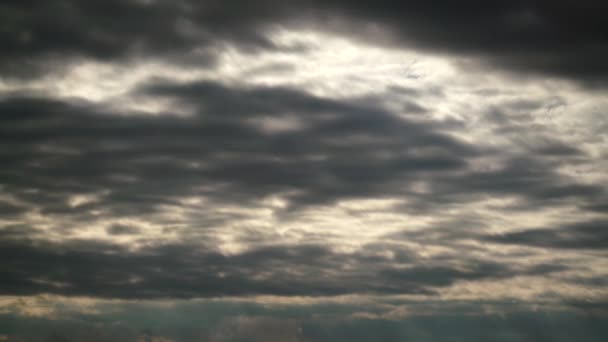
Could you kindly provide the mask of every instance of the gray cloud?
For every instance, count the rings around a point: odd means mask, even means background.
[[[76,62],[84,58],[100,61],[127,61],[139,58],[164,59],[169,58],[181,64],[209,65],[215,61],[217,50],[222,48],[221,44],[233,42],[242,50],[279,49],[260,32],[266,21],[280,17],[282,13],[271,3],[261,3],[254,6],[231,5],[212,1],[202,3],[191,1],[177,3],[169,1],[73,1],[49,1],[42,3],[30,1],[5,1],[0,8],[4,24],[0,36],[6,48],[1,60],[3,73],[14,76],[35,76],[38,71],[53,71],[63,67],[67,59]],[[56,13],[52,17],[47,13]]]
[[[116,115],[89,104],[75,104],[37,98],[9,98],[0,103],[3,113],[1,135],[3,146],[0,157],[5,167],[1,173],[5,190],[24,201],[37,206],[46,214],[82,216],[83,221],[91,210],[108,210],[118,216],[154,211],[160,204],[177,204],[177,199],[188,196],[207,196],[219,201],[244,203],[270,194],[293,193],[287,197],[291,207],[332,202],[341,199],[375,196],[407,198],[423,207],[473,200],[476,195],[516,195],[529,205],[544,206],[552,202],[572,200],[594,203],[606,192],[596,185],[581,184],[554,171],[561,161],[551,160],[557,147],[562,154],[575,148],[559,143],[520,157],[504,150],[502,166],[488,172],[469,168],[470,160],[496,154],[496,150],[463,142],[443,132],[443,123],[409,121],[383,109],[318,97],[288,88],[232,88],[208,81],[185,84],[157,82],[141,90],[142,94],[172,98],[179,105],[195,106],[194,117],[182,118],[172,116]],[[252,119],[283,119],[296,120],[295,130],[267,132]],[[68,205],[70,196],[83,193],[106,193],[96,201],[75,208]],[[420,181],[429,183],[430,191],[425,194],[413,192],[410,185]],[[216,189],[201,190],[210,184]]]
[[[179,55],[201,48],[205,52],[191,59],[197,62],[213,60],[215,53],[226,42],[248,51],[281,48],[266,38],[265,32],[277,27],[314,27],[381,44],[398,45],[457,55],[479,57],[487,64],[523,73],[546,74],[578,80],[588,85],[604,85],[608,70],[603,62],[607,56],[606,25],[601,14],[604,5],[588,2],[575,4],[516,1],[489,4],[478,1],[468,1],[451,4],[430,5],[423,1],[410,1],[399,4],[385,1],[370,3],[359,1],[258,1],[253,6],[234,1],[185,1],[178,3],[167,1],[45,1],[44,3],[16,1],[3,2],[2,9],[4,26],[0,33],[5,46],[2,69],[7,72],[12,69],[22,74],[26,73],[24,66],[54,68],[66,58],[93,58],[99,60],[117,60],[135,56],[156,58],[170,56],[177,62]],[[375,26],[381,28],[383,35],[370,33],[366,28]],[[50,12],[58,14],[53,18],[45,15]]]
[[[541,228],[509,233],[487,237],[487,240],[500,243],[525,245],[538,247],[574,249],[605,250],[608,246],[608,222],[604,220],[592,220],[573,224],[568,224],[560,226]]]
[[[127,225],[119,224],[115,224],[105,229],[107,233],[111,235],[132,235],[140,233],[141,231],[138,227]]]
[[[405,45],[445,53],[480,57],[490,64],[510,70],[561,76],[585,82],[590,85],[605,85],[607,69],[602,61],[606,57],[607,43],[605,39],[607,27],[597,12],[603,8],[601,4],[586,2],[577,5],[561,2],[546,2],[514,1],[491,4],[476,0],[440,5],[419,1],[410,1],[398,4],[387,1],[379,1],[372,4],[362,1],[338,1],[327,1],[329,7],[349,18],[356,18],[364,23],[375,24],[387,28],[392,37],[384,40],[400,42]]]
[[[100,209],[96,203],[73,209],[66,204],[72,194],[110,191],[101,200],[118,213],[126,211],[152,210],[151,205],[171,203],[176,197],[206,195],[220,200],[241,201],[270,194],[296,190],[298,194],[289,199],[295,204],[331,202],[337,199],[405,191],[407,183],[425,173],[442,173],[460,170],[466,167],[466,159],[478,154],[476,148],[435,130],[432,125],[410,122],[385,111],[312,96],[294,90],[278,88],[231,89],[218,84],[206,82],[182,86],[158,85],[147,91],[157,96],[164,94],[195,103],[199,111],[193,118],[122,116],[105,113],[94,107],[33,98],[8,99],[0,104],[4,113],[2,135],[4,146],[1,157],[6,168],[2,172],[6,190],[27,201],[42,205],[42,212],[50,214],[84,213],[88,209]],[[246,121],[257,118],[280,118],[290,112],[305,126],[294,131],[269,133]],[[211,194],[198,190],[197,186],[218,185],[223,189]],[[27,189],[39,189],[34,194]]]
[[[112,298],[182,298],[255,295],[312,296],[326,296],[352,294],[432,294],[437,287],[445,287],[462,280],[498,279],[522,275],[545,275],[562,269],[541,265],[523,268],[498,264],[487,261],[470,260],[464,265],[438,260],[427,260],[427,265],[419,265],[416,254],[398,245],[384,245],[382,251],[401,255],[409,253],[405,258],[397,259],[377,254],[377,246],[364,247],[355,253],[338,253],[319,245],[293,245],[261,247],[233,255],[224,255],[211,249],[191,244],[154,245],[135,251],[107,243],[88,241],[75,241],[59,244],[33,240],[12,239],[2,241],[1,255],[3,259],[2,271],[5,275],[0,291],[3,295],[30,295],[44,293]]]
[[[597,203],[606,193],[602,187],[582,183],[554,171],[561,162],[543,151],[529,151],[528,156],[465,142],[445,133],[443,122],[411,121],[379,107],[363,104],[356,99],[334,100],[283,87],[232,87],[209,81],[179,84],[156,79],[138,90],[138,95],[171,98],[176,106],[188,106],[194,110],[192,117],[150,116],[139,113],[115,113],[96,105],[30,97],[9,97],[0,102],[1,122],[0,176],[5,193],[27,206],[10,211],[17,216],[34,211],[61,222],[52,231],[70,235],[95,220],[141,217],[162,211],[164,205],[183,207],[183,197],[206,198],[212,208],[230,204],[253,208],[262,196],[284,195],[288,207],[274,210],[279,222],[311,206],[332,204],[345,199],[388,198],[408,201],[408,206],[392,208],[420,215],[445,207],[473,203],[483,196],[516,196],[518,206],[539,209],[557,204]],[[437,264],[397,267],[401,261],[372,261],[379,256],[337,254],[318,246],[298,246],[261,249],[230,257],[215,253],[214,230],[239,217],[235,215],[208,214],[180,221],[156,220],[168,233],[178,223],[177,238],[186,239],[192,234],[207,239],[209,251],[199,254],[191,244],[179,244],[129,254],[117,245],[100,245],[92,240],[63,246],[14,244],[30,234],[13,229],[6,230],[6,254],[8,279],[3,288],[4,294],[34,294],[43,292],[110,297],[183,297],[264,294],[287,295],[334,295],[356,293],[433,293],[433,287],[449,286],[460,280],[510,277],[517,273],[510,267],[487,260],[463,260],[469,266]],[[571,238],[552,232],[512,233],[489,241],[575,248],[589,243],[597,249],[599,231],[592,227]],[[287,131],[266,131],[255,119],[293,119],[299,124]],[[145,236],[145,229],[120,225],[105,227],[109,235]],[[471,166],[474,160],[500,157],[500,166],[484,171]],[[487,239],[472,231],[455,231],[453,238]],[[96,198],[73,205],[73,197],[92,193]],[[413,185],[422,182],[428,186],[426,192],[418,192]],[[265,240],[252,233],[247,236],[249,242]],[[354,274],[340,270],[345,264],[352,264]],[[91,252],[86,244],[91,244],[104,253]],[[483,230],[483,219],[474,224]],[[404,255],[395,249],[393,255]],[[518,274],[529,274],[518,268]]]

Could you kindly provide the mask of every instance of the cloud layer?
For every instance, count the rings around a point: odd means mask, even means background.
[[[184,54],[191,55],[185,59],[205,64],[213,61],[218,49],[224,44],[233,44],[246,50],[297,48],[277,45],[266,38],[265,33],[279,26],[319,27],[369,41],[482,59],[491,65],[526,73],[539,73],[569,78],[594,86],[603,86],[607,71],[604,61],[607,53],[606,26],[601,15],[604,5],[589,1],[579,3],[512,1],[489,4],[479,1],[467,1],[456,4],[429,4],[423,1],[410,1],[398,4],[388,1],[379,1],[372,4],[362,1],[280,1],[266,0],[247,5],[234,1],[181,2],[132,0],[128,1],[48,1],[43,3],[16,1],[4,2],[2,11],[5,24],[1,35],[8,46],[3,58],[4,71],[15,65],[37,66],[51,69],[66,58],[93,58],[101,60],[112,60],[135,57],[174,58]],[[14,68],[17,74],[27,74],[23,68]],[[46,16],[48,12],[57,13],[52,17]]]
[[[130,1],[4,1],[0,6],[0,38],[4,47],[0,62],[0,217],[0,305],[0,341],[80,340],[95,330],[98,340],[211,341],[273,340],[290,341],[391,340],[446,340],[449,331],[456,340],[560,340],[563,329],[590,342],[605,334],[597,321],[606,318],[608,179],[608,121],[605,116],[608,43],[601,5],[585,1],[574,4],[515,1],[488,4],[478,1],[439,4],[345,1],[194,1],[134,0]],[[208,317],[205,322],[184,317]]]

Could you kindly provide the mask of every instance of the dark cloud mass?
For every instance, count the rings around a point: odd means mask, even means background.
[[[6,167],[1,171],[5,189],[23,201],[36,205],[45,213],[86,215],[88,211],[99,209],[118,215],[132,212],[142,214],[160,204],[172,204],[179,198],[189,196],[210,196],[217,200],[242,203],[275,193],[294,193],[287,198],[292,206],[333,202],[340,199],[374,196],[400,196],[429,205],[462,201],[477,195],[516,195],[541,206],[548,201],[575,198],[591,200],[602,195],[604,190],[595,186],[580,184],[554,172],[555,163],[535,157],[505,156],[504,166],[490,171],[476,171],[467,166],[469,161],[495,153],[480,146],[473,146],[441,132],[441,125],[408,121],[384,110],[313,96],[289,88],[231,88],[211,82],[181,85],[158,84],[143,90],[158,97],[173,97],[196,108],[193,117],[151,116],[134,113],[125,117],[85,103],[69,103],[38,98],[12,98],[1,102],[2,118],[2,162]],[[269,132],[254,123],[256,119],[285,117],[301,122],[302,127],[284,132]],[[104,193],[100,200],[74,210],[69,204],[69,197],[82,193]],[[417,194],[410,185],[418,181],[427,182],[433,191]],[[216,185],[207,190],[206,185]]]
[[[262,25],[266,16],[272,12],[263,5],[249,7],[241,12],[237,6],[223,6],[218,2],[126,1],[12,1],[2,2],[0,13],[3,18],[3,27],[0,34],[5,49],[2,57],[3,71],[9,75],[26,76],[36,71],[52,71],[68,59],[77,60],[81,58],[107,61],[128,59],[133,57],[158,58],[177,58],[181,55],[192,53],[191,62],[204,65],[213,62],[215,51],[223,42],[236,41],[244,48],[273,48],[272,43],[256,32],[255,28]]]
[[[540,247],[574,249],[592,249],[605,250],[608,246],[608,223],[604,220],[596,220],[598,221],[581,222],[581,223],[548,228],[542,228],[510,233],[489,237],[489,240],[501,243],[510,244],[520,244]]]
[[[281,1],[265,0],[246,5],[238,1],[131,1],[4,1],[0,10],[3,24],[0,34],[4,47],[2,62],[4,72],[12,70],[17,74],[30,73],[32,68],[54,69],[67,58],[92,58],[102,60],[124,59],[134,55],[165,58],[194,53],[188,60],[198,63],[211,61],[224,43],[232,44],[249,51],[289,48],[278,46],[264,36],[272,27],[281,26],[316,27],[386,44],[393,44],[464,56],[480,57],[490,64],[509,70],[553,75],[573,79],[592,86],[603,85],[607,75],[608,29],[602,14],[607,5],[596,1],[569,2],[563,1],[502,1],[490,3],[476,0],[453,3],[432,4],[424,1],[405,1],[398,4],[392,1]],[[379,27],[384,37],[379,37],[367,28]],[[23,65],[31,67],[26,73]]]
[[[490,63],[509,69],[535,73],[546,73],[575,79],[594,84],[604,84],[607,68],[604,62],[607,51],[607,26],[599,13],[606,9],[606,5],[595,1],[584,1],[576,3],[564,1],[510,1],[488,2],[472,0],[455,3],[433,4],[421,1],[406,1],[398,5],[390,1],[379,1],[371,3],[363,1],[348,2],[330,1],[338,10],[361,20],[386,26],[398,42],[436,51],[483,57]]]
[[[389,1],[297,0],[291,1],[47,0],[4,0],[0,7],[0,341],[571,341],[606,341],[608,231],[607,127],[608,29],[604,15],[608,7],[599,1]]]
[[[0,290],[2,294],[26,295],[44,293],[67,295],[92,295],[97,297],[135,299],[158,298],[182,298],[249,295],[325,296],[355,294],[426,294],[434,292],[434,288],[447,286],[462,280],[497,279],[523,275],[543,275],[562,270],[544,267],[507,266],[473,260],[464,265],[449,265],[443,264],[420,266],[415,265],[415,254],[408,260],[396,260],[374,255],[373,248],[365,247],[356,254],[337,253],[321,246],[312,245],[284,246],[271,246],[228,256],[187,244],[152,246],[134,252],[104,243],[86,242],[63,244],[46,244],[17,241],[5,241],[2,246],[4,280]],[[398,246],[384,246],[384,251],[399,250]]]
[[[132,115],[122,116],[86,103],[72,103],[36,98],[9,98],[0,103],[2,115],[2,189],[20,203],[50,217],[69,218],[68,225],[56,228],[70,235],[98,219],[148,215],[167,205],[180,206],[180,197],[206,197],[217,203],[251,206],[262,197],[287,192],[287,211],[300,211],[309,206],[330,204],[347,199],[373,197],[402,198],[429,210],[475,200],[480,196],[517,195],[523,203],[541,208],[555,201],[590,201],[603,193],[601,188],[579,184],[552,171],[551,163],[538,159],[505,158],[505,166],[493,171],[477,171],[470,168],[469,162],[495,152],[482,146],[473,146],[448,135],[432,124],[411,122],[384,110],[315,96],[287,88],[232,88],[213,82],[174,84],[156,82],[139,92],[177,99],[175,106],[193,105],[196,111],[189,117]],[[6,278],[2,290],[4,294],[33,294],[46,292],[111,297],[184,297],[257,294],[294,295],[331,295],[355,293],[426,293],[459,280],[510,277],[517,273],[510,267],[472,259],[461,265],[446,265],[444,260],[417,267],[415,254],[400,269],[398,259],[368,260],[363,251],[356,255],[337,254],[323,247],[262,248],[234,256],[223,256],[211,244],[208,251],[199,251],[189,243],[146,248],[130,252],[118,246],[101,244],[50,245],[44,242],[30,242],[6,229],[10,242],[2,248]],[[582,227],[509,233],[489,241],[548,247],[581,248],[604,248],[602,221]],[[249,122],[257,118],[282,116],[289,112],[304,122],[303,127],[285,132],[269,132]],[[105,229],[108,234],[118,236],[145,234],[145,229],[126,224],[112,224]],[[70,199],[83,193],[104,194],[90,203],[74,206]],[[433,179],[429,193],[417,194],[410,184]],[[28,209],[11,206],[4,210],[13,215]],[[211,221],[197,230],[210,231],[219,221]],[[209,183],[220,187],[205,190]]]
[[[3,113],[2,138],[5,142],[2,157],[7,168],[2,173],[6,188],[24,200],[38,202],[46,213],[69,213],[68,197],[83,192],[109,192],[102,201],[120,211],[133,204],[143,210],[152,210],[151,206],[189,195],[207,195],[231,201],[243,202],[277,192],[297,191],[292,200],[294,205],[332,201],[341,198],[366,196],[387,191],[407,191],[407,176],[413,179],[427,173],[443,173],[463,169],[466,165],[466,158],[478,154],[475,148],[434,130],[432,126],[402,120],[385,111],[312,96],[293,90],[280,88],[230,89],[212,82],[185,86],[157,86],[149,91],[158,96],[180,96],[200,107],[194,117],[183,119],[172,117],[116,116],[85,104],[72,104],[33,98],[15,98],[0,103]],[[296,131],[269,133],[247,122],[255,118],[280,117],[287,112],[295,113],[306,127]],[[209,183],[219,185],[220,190],[198,190]],[[427,148],[435,151],[421,155],[417,150]],[[397,189],[392,181],[398,179],[401,183]],[[41,193],[32,194],[28,189],[38,189]]]

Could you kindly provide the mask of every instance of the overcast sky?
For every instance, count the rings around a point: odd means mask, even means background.
[[[601,1],[485,1],[227,0],[2,0],[0,10],[0,341],[215,341],[605,341],[608,337],[608,87],[608,5]]]

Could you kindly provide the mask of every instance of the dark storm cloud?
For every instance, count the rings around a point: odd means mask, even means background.
[[[554,170],[568,157],[570,162],[585,160],[585,154],[577,148],[551,137],[540,136],[525,146],[525,154],[518,154],[505,150],[499,151],[483,146],[470,146],[441,132],[447,127],[443,121],[413,122],[397,117],[387,111],[368,107],[355,99],[340,102],[309,98],[289,90],[279,89],[252,89],[227,91],[207,82],[181,84],[155,85],[145,90],[156,96],[168,96],[199,109],[199,115],[204,118],[213,118],[215,113],[223,113],[220,120],[230,120],[228,113],[250,118],[252,113],[279,117],[290,108],[299,108],[300,117],[309,127],[299,132],[291,132],[274,141],[289,155],[317,155],[336,156],[335,165],[330,167],[336,183],[347,181],[352,189],[356,183],[359,188],[366,189],[364,184],[399,177],[402,185],[415,180],[433,179],[429,199],[422,194],[415,194],[416,198],[430,203],[443,200],[456,201],[467,198],[467,194],[514,195],[519,196],[529,204],[534,201],[536,205],[573,198],[590,201],[595,201],[605,194],[605,189],[597,185],[581,184],[574,179],[559,174]],[[486,171],[471,170],[467,166],[470,159],[491,155],[504,157],[499,167],[493,166],[494,170]],[[526,110],[543,107],[548,103],[541,101],[520,101],[511,103],[512,110]],[[386,194],[408,196],[412,195],[400,187],[383,188]],[[395,157],[377,158],[378,152],[386,153]],[[372,163],[361,169],[365,159]],[[304,146],[319,147],[315,152]],[[239,165],[238,170],[247,169],[247,165]],[[249,184],[256,179],[247,179]]]
[[[601,203],[592,204],[584,207],[584,209],[585,209],[602,213],[608,213],[608,203],[603,203],[599,202]]]
[[[5,190],[27,203],[38,205],[44,214],[84,215],[94,209],[110,210],[116,215],[149,211],[161,204],[176,204],[175,199],[186,196],[210,196],[216,200],[243,203],[266,195],[296,190],[296,194],[289,198],[294,207],[300,204],[330,203],[338,199],[376,195],[385,196],[407,191],[407,183],[423,174],[444,173],[465,169],[468,158],[479,155],[476,148],[435,130],[432,125],[407,121],[383,110],[317,97],[287,88],[229,88],[217,83],[203,82],[187,85],[156,85],[147,90],[157,96],[169,96],[194,105],[197,111],[192,118],[179,118],[174,116],[116,115],[87,104],[72,104],[36,98],[9,98],[0,103],[3,114],[0,138],[3,144],[0,154],[4,167],[0,174]],[[285,132],[268,132],[251,121],[257,119],[279,119],[284,117],[302,122],[302,127]],[[103,194],[95,201],[76,207],[68,205],[70,196],[80,193]],[[218,189],[202,190],[201,186],[214,186]]]
[[[17,205],[10,203],[0,201],[0,215],[6,217],[21,214],[28,211],[28,208],[23,206]]]
[[[544,275],[561,269],[542,267],[516,267],[472,260],[464,266],[452,265],[442,260],[428,261],[426,266],[416,265],[416,256],[413,252],[407,261],[379,256],[372,245],[371,250],[365,247],[355,253],[339,253],[319,245],[291,245],[262,247],[235,254],[225,255],[197,245],[181,244],[151,246],[135,251],[105,243],[89,241],[74,241],[63,243],[50,243],[39,240],[3,239],[0,248],[3,279],[0,289],[2,295],[31,295],[45,293],[112,298],[179,298],[260,295],[279,295],[326,296],[351,294],[432,294],[437,287],[444,287],[463,280],[500,279],[523,275]],[[403,247],[386,245],[383,252],[407,253]]]
[[[87,102],[71,102],[31,97],[5,97],[0,103],[0,163],[0,181],[4,193],[20,205],[7,203],[6,216],[21,217],[32,212],[57,220],[52,232],[68,235],[100,220],[149,215],[163,210],[163,206],[187,207],[179,200],[184,197],[203,197],[212,209],[229,203],[253,209],[264,196],[284,194],[288,204],[286,216],[295,215],[306,206],[331,204],[346,199],[369,198],[405,199],[409,206],[392,208],[420,215],[438,208],[472,203],[485,196],[515,196],[527,211],[561,203],[583,206],[598,203],[606,193],[602,187],[578,183],[554,170],[563,162],[542,151],[524,155],[464,142],[447,134],[443,122],[413,121],[359,99],[334,100],[283,87],[241,87],[206,81],[179,84],[155,79],[137,91],[137,95],[170,99],[176,108],[188,108],[193,114],[187,117],[164,114],[153,116],[141,113],[116,113]],[[516,275],[545,274],[559,269],[548,267],[530,270],[474,259],[464,267],[442,259],[433,264],[417,265],[417,256],[394,246],[371,246],[354,254],[337,253],[316,245],[260,248],[228,257],[216,252],[212,231],[238,218],[238,214],[215,214],[210,211],[187,221],[155,220],[169,231],[177,223],[188,227],[174,232],[183,240],[193,234],[206,239],[202,247],[180,244],[151,247],[131,253],[121,247],[80,240],[57,246],[43,242],[28,244],[22,241],[38,238],[43,232],[34,227],[6,226],[1,237],[6,282],[1,286],[4,294],[34,294],[46,292],[107,297],[183,297],[262,294],[289,295],[330,295],[360,293],[432,293],[434,287],[448,286],[462,280],[507,278]],[[580,230],[580,235],[563,236],[552,231],[513,234],[489,239],[495,242],[574,248],[590,243],[592,248],[601,248],[601,231],[596,226]],[[145,236],[145,229],[134,226],[105,226],[109,235]],[[266,119],[294,121],[295,126],[283,131],[266,130],[263,125]],[[470,166],[473,161],[487,157],[501,160],[488,171]],[[420,193],[411,188],[415,182],[426,182],[429,191]],[[75,205],[73,195],[93,195],[91,199]],[[263,242],[264,238],[248,233],[248,241]],[[390,261],[377,250],[392,251]],[[471,238],[485,240],[477,234],[464,234]]]
[[[349,18],[354,18],[386,28],[393,36],[387,39],[420,48],[450,54],[459,54],[467,56],[479,56],[492,65],[512,70],[535,73],[541,73],[567,77],[593,84],[605,84],[608,74],[608,66],[604,61],[608,55],[608,28],[601,14],[606,8],[605,4],[593,1],[586,1],[574,3],[562,1],[547,2],[527,1],[511,1],[487,2],[475,0],[436,4],[422,1],[408,1],[397,3],[390,1],[336,1],[324,1],[329,7]]]
[[[514,209],[527,211],[567,204],[598,203],[606,194],[606,189],[600,184],[583,184],[575,179],[556,172],[557,167],[570,164],[565,162],[566,158],[558,158],[554,160],[553,156],[542,152],[512,153],[507,150],[495,153],[502,156],[501,160],[492,164],[490,169],[468,169],[464,172],[447,173],[435,175],[431,178],[420,178],[428,182],[429,191],[409,197],[407,205],[399,208],[413,215],[426,215],[443,206],[456,206],[464,203],[477,201],[486,198],[506,198],[515,199],[514,203],[502,208],[502,210]]]
[[[332,203],[340,199],[378,197],[409,199],[418,208],[474,200],[480,195],[515,195],[526,205],[544,206],[556,201],[572,201],[593,204],[606,192],[601,187],[577,182],[554,171],[564,161],[547,158],[547,151],[534,151],[522,156],[460,141],[443,132],[445,125],[441,122],[414,122],[382,109],[363,104],[356,99],[333,100],[282,87],[230,87],[210,81],[180,84],[157,81],[140,90],[140,95],[171,98],[176,107],[194,108],[194,114],[187,118],[170,115],[153,116],[137,113],[113,113],[94,105],[28,97],[9,97],[0,102],[0,142],[0,159],[4,167],[0,172],[0,180],[5,192],[49,215],[70,215],[73,220],[84,222],[93,217],[88,213],[101,210],[108,218],[154,212],[162,205],[181,205],[178,201],[182,197],[205,196],[219,203],[250,204],[268,195],[289,193],[286,198],[292,210],[307,205]],[[501,157],[500,166],[487,171],[469,168],[470,161],[484,156]],[[285,131],[266,131],[263,120],[292,120],[296,127]],[[97,198],[77,206],[70,205],[71,195],[92,194]],[[420,194],[412,190],[412,183],[428,182],[429,192]]]
[[[39,229],[33,227],[27,224],[10,224],[8,225],[4,225],[0,231],[0,240],[21,240],[31,238],[36,234],[42,233]]]
[[[524,204],[530,207],[547,206],[570,200],[595,202],[599,200],[607,192],[602,186],[593,184],[581,184],[575,179],[555,172],[556,168],[564,163],[564,159],[553,160],[551,155],[547,156],[545,152],[534,151],[527,154],[519,154],[511,155],[507,152],[504,160],[493,170],[473,171],[453,177],[449,177],[447,182],[442,185],[439,181],[438,190],[445,186],[440,192],[450,194],[455,191],[458,195],[468,191],[474,194],[479,193],[491,194],[497,196],[515,196],[522,200],[519,204]]]
[[[548,141],[532,148],[532,151],[542,155],[551,156],[562,157],[583,156],[584,154],[580,149],[562,142],[556,141]]]
[[[106,232],[111,235],[132,235],[140,233],[142,231],[137,227],[131,226],[129,225],[119,224],[115,224],[107,228],[106,227]]]
[[[187,62],[179,55],[198,49],[205,53],[194,58],[194,62],[212,61],[217,49],[227,42],[248,51],[280,48],[267,39],[265,33],[277,27],[314,27],[373,42],[463,56],[479,57],[486,64],[508,70],[570,78],[591,85],[604,85],[608,75],[608,28],[602,14],[607,6],[597,1],[567,2],[511,1],[487,2],[475,0],[439,4],[416,0],[397,3],[392,1],[282,1],[264,0],[249,4],[237,1],[72,1],[4,1],[0,9],[1,18],[0,37],[3,44],[2,69],[4,73],[27,74],[34,66],[53,68],[69,57],[81,57],[102,60],[115,60],[133,56],[168,57],[179,63]],[[369,27],[379,27],[384,34],[370,33]]]
[[[235,2],[211,1],[139,1],[135,0],[87,1],[72,0],[64,1],[4,1],[0,6],[0,40],[3,46],[3,53],[0,59],[2,74],[16,76],[35,76],[38,71],[52,71],[63,66],[66,60],[91,59],[101,61],[123,61],[131,59],[167,58],[179,63],[205,65],[213,62],[217,51],[225,43],[236,43],[237,47],[246,50],[289,48],[276,46],[260,33],[265,24],[281,17],[280,6],[274,6],[273,1],[250,5]]]
[[[561,226],[533,229],[487,237],[487,241],[500,243],[559,249],[604,250],[608,249],[608,221],[604,220],[592,220],[573,224],[569,224]]]

